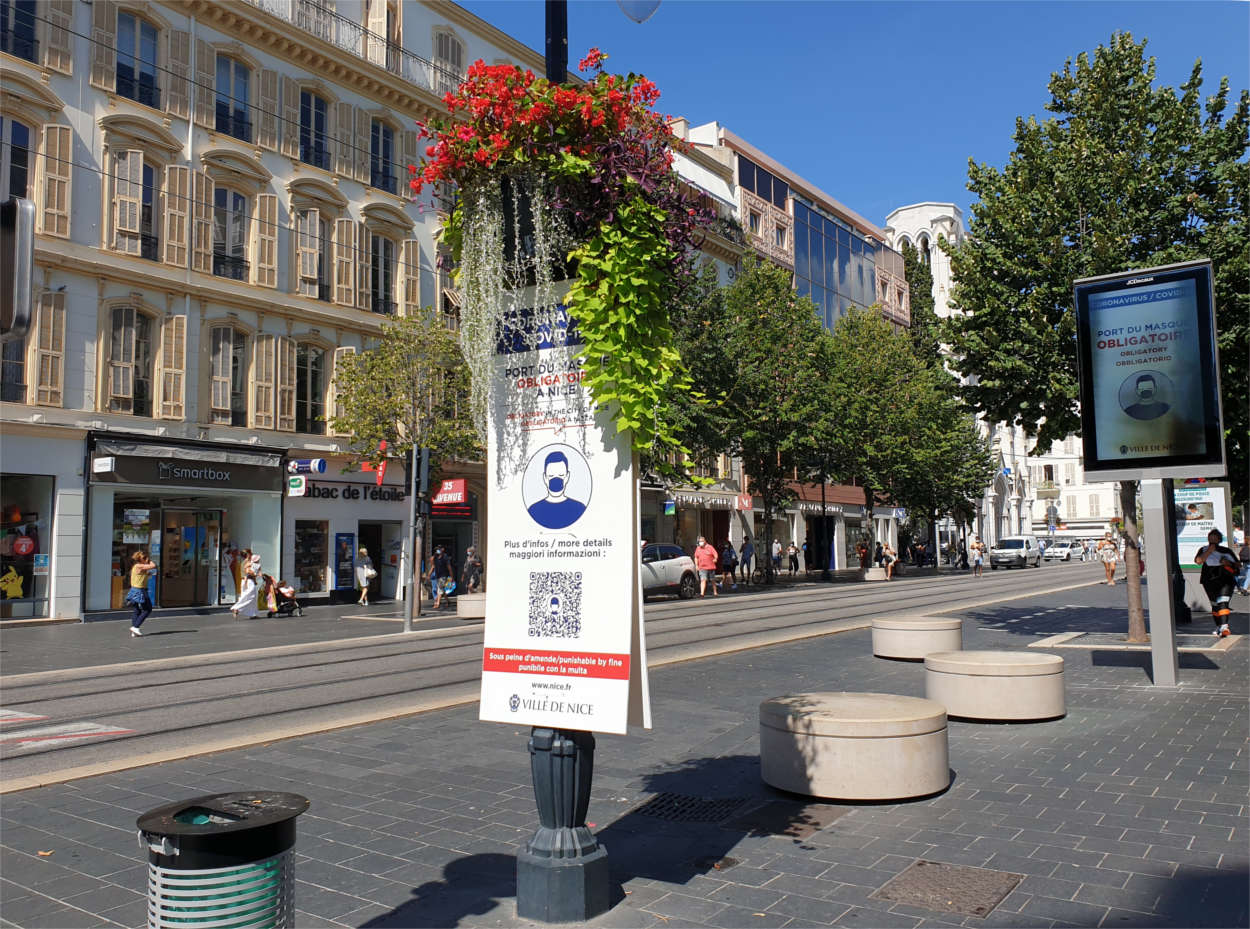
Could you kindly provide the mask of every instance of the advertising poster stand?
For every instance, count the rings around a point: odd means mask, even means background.
[[[1214,301],[1214,280],[1211,262],[1205,259],[1078,280],[1074,284],[1084,469],[1088,481],[1141,481],[1145,536],[1161,550],[1166,566],[1152,573],[1147,589],[1153,680],[1155,686],[1176,687],[1178,674],[1175,628],[1176,599],[1173,588],[1179,567],[1175,543],[1174,479],[1223,477],[1226,471]]]

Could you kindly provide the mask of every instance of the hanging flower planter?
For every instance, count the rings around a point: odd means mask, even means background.
[[[459,195],[444,221],[443,240],[453,256],[461,299],[461,345],[471,372],[474,419],[485,442],[490,378],[501,333],[527,333],[534,349],[538,334],[565,331],[557,317],[567,308],[583,346],[584,382],[597,406],[610,410],[619,431],[632,430],[634,447],[661,457],[665,450],[681,451],[679,441],[656,412],[668,391],[690,389],[666,314],[669,301],[692,276],[698,230],[713,219],[682,186],[672,166],[675,140],[664,117],[652,110],[660,92],[645,76],[603,74],[604,55],[593,48],[578,66],[592,76],[581,86],[553,84],[518,66],[473,63],[459,89],[444,96],[449,115],[418,127],[429,143],[424,164],[408,166],[413,196],[430,185],[451,181]],[[532,287],[524,302],[518,295]]]

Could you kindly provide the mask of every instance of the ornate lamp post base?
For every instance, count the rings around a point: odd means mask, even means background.
[[[609,865],[607,853],[584,823],[590,798],[595,740],[591,733],[534,727],[528,743],[540,826],[517,857],[517,912],[519,917],[554,923],[586,921],[608,910],[610,905]]]

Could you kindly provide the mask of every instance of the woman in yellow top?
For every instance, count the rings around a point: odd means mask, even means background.
[[[157,565],[151,561],[147,554],[140,550],[132,554],[132,565],[130,573],[130,589],[127,594],[125,602],[133,607],[134,613],[130,633],[131,637],[143,636],[140,627],[153,608],[147,588],[148,575],[157,569]]]

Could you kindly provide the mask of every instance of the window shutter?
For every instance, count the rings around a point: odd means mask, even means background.
[[[44,156],[43,160],[44,182],[42,213],[42,231],[46,234],[68,238],[70,230],[70,205],[73,147],[73,134],[70,127],[47,123],[43,128]]]
[[[419,154],[419,139],[416,130],[408,130],[401,133],[401,155],[396,170],[397,193],[402,196],[409,196],[408,180],[410,166],[417,165],[420,159]]]
[[[420,309],[419,243],[418,239],[406,239],[401,243],[400,288],[402,304],[401,311],[403,315],[416,316]]]
[[[355,162],[354,153],[354,108],[350,103],[341,102],[337,103],[336,135],[336,162],[335,167],[336,173],[349,179],[353,174]]]
[[[36,365],[37,374],[35,403],[43,405],[63,406],[64,345],[65,333],[65,293],[45,293],[42,297],[39,311]]]
[[[355,305],[356,265],[357,257],[354,250],[356,246],[355,223],[349,218],[340,218],[335,220],[335,227],[333,247],[334,263],[334,299],[337,304],[351,307]]]
[[[319,261],[321,252],[320,233],[320,217],[318,209],[309,209],[302,212],[297,218],[297,272],[299,280],[299,292],[308,296],[318,297]]]
[[[369,0],[367,46],[366,57],[373,63],[382,67],[386,67],[387,0]]]
[[[279,133],[278,129],[279,95],[279,76],[275,70],[266,69],[261,71],[259,89],[259,104],[252,120],[257,127],[257,144],[261,147],[275,152],[278,147]]]
[[[294,158],[299,158],[300,114],[300,88],[297,82],[284,74],[281,79],[282,93],[282,113],[283,123],[281,128],[282,146],[282,154]]]
[[[277,342],[277,429],[283,431],[294,431],[295,425],[296,346],[294,340],[288,337],[278,337]]]
[[[208,274],[212,274],[213,224],[213,213],[215,184],[211,177],[204,171],[194,171],[192,175],[192,205],[191,228],[192,269]]]
[[[255,223],[256,233],[255,268],[257,285],[273,288],[277,286],[278,242],[278,203],[277,196],[272,194],[260,194],[257,198]]]
[[[253,382],[254,386],[253,417],[252,427],[260,429],[274,429],[274,392],[275,336],[267,334],[259,334],[255,341]]]
[[[211,129],[215,128],[215,84],[216,54],[212,44],[202,39],[197,39],[195,53],[195,75],[196,85],[194,89],[194,122],[203,127]]]
[[[168,81],[169,85],[166,97],[166,111],[175,116],[184,119],[190,116],[190,76],[191,40],[189,32],[181,30],[168,30],[167,35],[167,65],[169,73]]]
[[[334,368],[331,389],[332,393],[331,414],[329,428],[329,434],[337,436],[344,436],[350,434],[333,429],[333,419],[344,414],[339,402],[338,378],[340,373],[342,360],[348,355],[356,354],[356,348],[351,346],[335,348],[333,359]]]
[[[113,195],[114,217],[114,235],[113,248],[124,253],[140,255],[141,209],[143,166],[143,153],[138,150],[122,150],[114,154],[114,188]]]
[[[358,224],[357,231],[358,244],[357,251],[357,281],[356,304],[358,308],[366,310],[371,309],[371,295],[370,278],[372,251],[371,247],[372,239],[371,233],[367,225],[363,221]]]
[[[184,166],[171,165],[166,167],[164,198],[164,235],[165,241],[164,262],[185,269],[188,261],[187,246],[191,168]]]
[[[117,10],[116,3],[111,0],[95,0],[92,5],[92,33],[90,83],[94,86],[110,92],[115,91],[116,73],[116,42]]]
[[[214,327],[211,332],[210,404],[213,422],[229,424],[231,419],[230,413],[231,373],[233,342],[233,330],[228,327]]]
[[[355,175],[357,180],[367,184],[370,180],[370,147],[371,117],[362,107],[356,110],[355,154]]]
[[[45,0],[40,11],[46,20],[43,41],[43,67],[65,74],[72,74],[72,42],[71,35],[73,12],[73,0]]]
[[[162,328],[161,418],[180,419],[184,417],[185,346],[186,338],[186,316],[171,316],[164,320]]]
[[[132,408],[135,348],[135,310],[131,306],[112,310],[110,324],[109,393],[110,407],[128,411]]]

